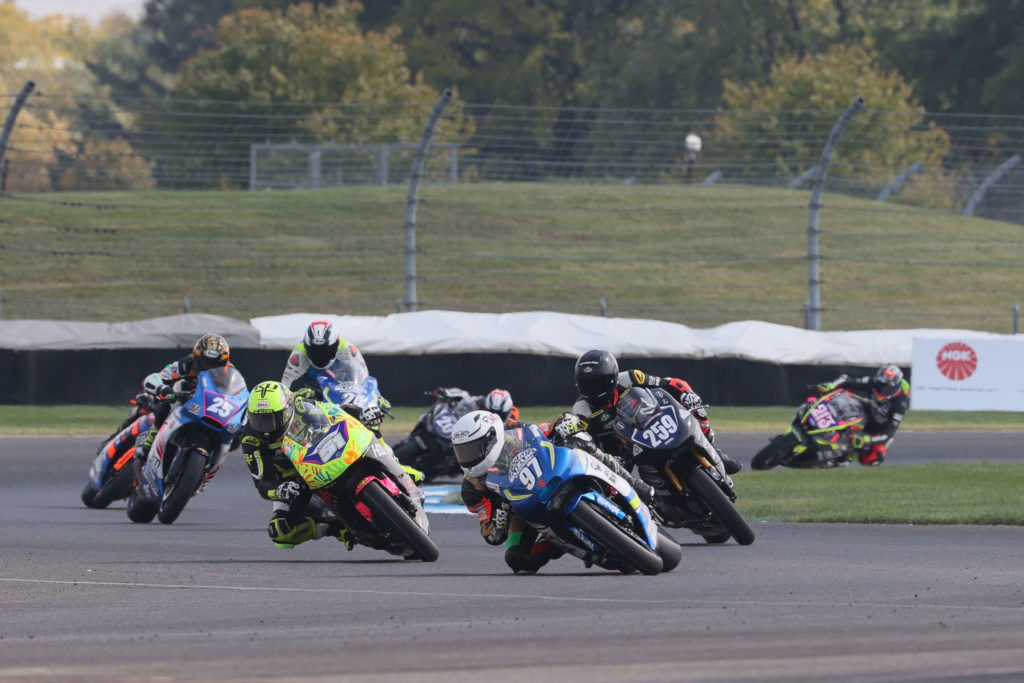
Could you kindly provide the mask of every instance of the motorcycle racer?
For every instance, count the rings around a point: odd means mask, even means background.
[[[632,466],[632,455],[616,435],[612,426],[616,414],[615,409],[618,399],[634,386],[663,388],[696,418],[709,442],[714,446],[715,434],[709,423],[703,401],[687,382],[679,378],[654,376],[637,369],[619,371],[618,362],[610,352],[603,350],[590,350],[580,356],[574,368],[574,379],[580,395],[572,407],[572,412],[582,417],[583,429],[590,433],[600,448],[619,458],[629,470]],[[742,469],[742,464],[716,447],[715,448],[722,460],[727,474],[734,474]]]
[[[487,489],[485,483],[487,473],[503,455],[511,456],[523,449],[522,422],[513,423],[508,430],[499,416],[491,411],[475,410],[461,417],[452,429],[452,445],[464,476],[461,488],[461,497],[468,510],[476,514],[484,540],[490,545],[505,544],[505,562],[514,573],[534,574],[551,560],[562,556],[563,551],[554,545],[535,528],[525,523],[500,495]],[[578,417],[571,414],[564,414],[551,425],[551,440],[554,445],[582,448],[633,485],[643,503],[650,505],[654,498],[653,489],[626,472],[616,459],[596,448],[587,434],[580,429],[573,430],[572,426]]]
[[[440,387],[434,392],[434,396],[457,399],[452,408],[454,415],[459,417],[475,410],[485,410],[499,415],[507,427],[519,420],[519,409],[515,406],[511,394],[507,389],[496,388],[485,395],[471,395],[460,389],[453,387]]]
[[[230,348],[225,338],[217,334],[205,334],[197,340],[190,354],[165,366],[162,370],[148,375],[143,382],[144,392],[158,400],[150,401],[151,409],[154,420],[150,429],[137,445],[135,457],[135,464],[138,469],[144,463],[161,426],[169,415],[174,404],[180,395],[192,393],[195,388],[199,372],[230,366]]]
[[[348,411],[333,403],[312,401],[308,391],[291,392],[279,382],[265,381],[253,388],[247,407],[246,423],[240,434],[243,456],[253,478],[255,486],[261,497],[274,503],[272,517],[268,525],[268,534],[275,545],[284,548],[291,548],[306,541],[331,536],[346,544],[350,551],[355,544],[355,536],[327,508],[319,497],[314,495],[281,448],[285,435],[296,434],[315,417],[323,419],[328,426],[340,422]],[[411,468],[404,468],[416,482],[423,477],[419,472]],[[363,422],[380,439],[376,425]]]
[[[253,387],[247,407],[247,420],[240,434],[243,456],[253,478],[254,484],[261,497],[273,503],[273,512],[268,527],[268,534],[275,545],[286,549],[307,541],[332,535],[351,549],[355,545],[354,536],[327,509],[319,497],[315,497],[280,448],[284,437],[296,422],[295,418],[315,410],[322,411],[331,425],[341,421],[343,413],[341,408],[329,403],[313,403],[300,398],[296,399],[280,382],[267,381]]]
[[[839,389],[847,389],[867,407],[868,419],[863,436],[854,446],[860,450],[859,460],[862,465],[868,466],[879,465],[884,461],[889,446],[909,407],[909,396],[910,386],[897,366],[887,365],[878,369],[874,374],[853,378],[844,374],[831,381],[816,385],[817,390],[822,394]]]

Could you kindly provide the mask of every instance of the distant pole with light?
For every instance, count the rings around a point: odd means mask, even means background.
[[[687,154],[687,167],[686,178],[688,183],[692,183],[694,178],[696,161],[699,154],[702,148],[702,140],[700,136],[691,132],[685,136],[684,143]]]

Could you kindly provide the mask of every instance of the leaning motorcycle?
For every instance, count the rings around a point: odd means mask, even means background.
[[[244,378],[233,365],[199,372],[195,393],[187,396],[170,414],[157,434],[145,463],[140,463],[136,485],[129,497],[127,515],[132,522],[146,523],[157,517],[161,523],[170,524],[176,520],[189,500],[203,488],[214,476],[239,435],[249,394]]]
[[[303,425],[295,435],[287,434],[281,448],[309,487],[355,536],[358,543],[406,558],[433,562],[439,557],[439,550],[429,536],[429,525],[424,506],[424,496],[398,462],[390,448],[353,417],[344,414],[339,422],[330,425],[321,410],[315,407],[302,414]]]
[[[648,575],[673,570],[682,558],[682,548],[658,528],[647,506],[643,504],[629,483],[584,450],[555,446],[535,424],[520,428],[522,449],[503,457],[486,475],[486,487],[503,497],[524,522],[536,528],[556,546],[590,564],[627,573],[638,571]]]
[[[736,496],[731,478],[727,476],[718,453],[704,435],[696,418],[663,388],[633,387],[619,400],[613,425],[617,435],[632,447],[635,462],[643,480],[656,489],[657,510],[665,526],[689,529],[709,543],[722,543],[732,537],[741,545],[749,545],[756,539],[753,530],[734,504]]]
[[[792,423],[785,432],[776,436],[754,456],[751,465],[753,470],[767,470],[779,466],[798,468],[818,467],[827,468],[846,465],[860,453],[859,441],[867,421],[867,414],[862,402],[847,389],[837,389],[817,397],[811,397],[797,409]]]
[[[414,468],[424,474],[424,482],[429,482],[440,477],[461,477],[462,472],[456,459],[451,443],[451,431],[458,418],[455,407],[470,394],[460,389],[449,388],[443,391],[426,392],[426,396],[433,396],[435,401],[424,415],[422,415],[408,437],[404,439],[394,446],[394,454],[401,464]]]
[[[153,422],[153,415],[147,410],[139,408],[139,401],[133,400],[132,413],[119,430],[105,440],[99,448],[89,470],[89,478],[81,494],[82,501],[87,507],[100,509],[105,508],[112,502],[128,497],[135,479],[133,462],[136,441],[139,435],[148,432]]]

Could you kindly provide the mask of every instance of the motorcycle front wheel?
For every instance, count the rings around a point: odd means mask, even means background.
[[[176,457],[185,457],[186,461],[179,472],[175,481],[170,483],[169,489],[165,489],[163,501],[158,514],[158,518],[161,523],[168,524],[173,523],[183,510],[189,499],[194,495],[202,481],[205,472],[206,458],[199,452],[195,450],[189,450]]]
[[[687,475],[685,483],[688,490],[706,504],[719,522],[740,545],[750,545],[755,539],[755,534],[743,516],[722,490],[703,469],[697,468]]]
[[[800,442],[794,432],[790,431],[775,437],[752,458],[751,466],[753,470],[769,470],[780,464],[786,457],[790,456],[794,447]]]
[[[593,507],[594,503],[588,499],[582,499],[569,516],[573,523],[594,539],[611,554],[620,558],[643,573],[649,575],[657,574],[663,570],[664,563],[660,555],[636,539],[626,533]]]
[[[423,530],[377,481],[371,481],[363,489],[359,496],[370,509],[374,519],[381,521],[392,531],[397,533],[411,548],[416,556],[424,562],[432,562],[437,560],[439,556],[439,550],[436,545]]]

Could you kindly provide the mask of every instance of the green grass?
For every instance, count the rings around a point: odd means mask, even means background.
[[[699,328],[750,318],[802,327],[807,287],[808,191],[721,185],[649,186],[495,183],[423,187],[418,207],[417,266],[420,307],[478,311],[550,310],[596,314],[603,296],[610,316],[664,319]],[[179,313],[187,296],[193,311],[247,318],[302,310],[372,315],[391,314],[405,294],[404,255],[405,186],[267,192],[225,191],[43,194],[0,198],[4,317],[103,320],[137,319]],[[821,218],[823,329],[951,327],[1010,332],[1012,302],[1024,298],[1024,245],[1019,226],[900,205],[829,195]]]
[[[779,469],[762,472],[743,472],[734,477],[737,494],[737,506],[749,521],[766,520],[794,522],[831,522],[854,523],[1024,525],[1024,463],[980,463],[936,464],[868,468],[856,467],[826,470],[793,470]]]
[[[126,406],[71,405],[63,406],[28,406],[0,405],[0,434],[15,435],[60,434],[107,435],[128,415]],[[910,411],[901,429],[926,430],[1024,430],[1024,413],[973,412],[950,413],[935,411]],[[761,432],[782,432],[793,416],[794,408],[778,406],[766,407],[723,407],[712,408],[709,413],[713,425],[719,433],[752,431]],[[425,410],[425,407],[396,407],[391,410],[396,418],[385,421],[384,428],[387,433],[408,433]],[[549,421],[567,407],[553,406],[521,407],[521,416],[525,421],[540,422]]]

